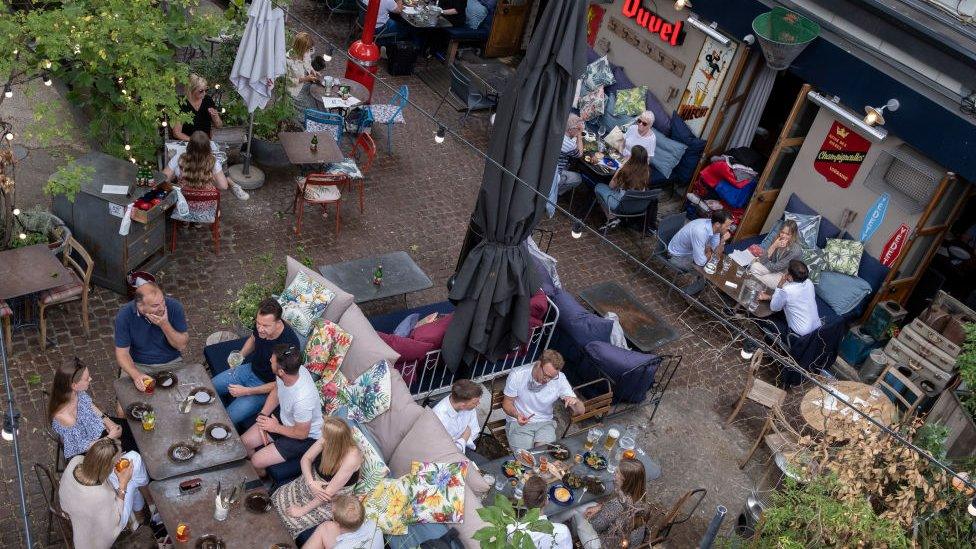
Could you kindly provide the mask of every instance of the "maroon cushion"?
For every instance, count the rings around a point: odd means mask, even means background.
[[[426,355],[430,351],[435,350],[434,346],[429,343],[395,335],[377,332],[378,336],[391,348],[401,356],[393,366],[401,375],[407,385],[411,385],[416,375],[417,369],[423,367]]]
[[[410,335],[410,338],[416,340],[432,344],[434,349],[440,349],[446,332],[453,316],[453,313],[439,318],[434,321],[414,329]]]
[[[542,325],[549,307],[548,301],[545,293],[541,289],[535,294],[533,295],[530,301],[530,326]]]

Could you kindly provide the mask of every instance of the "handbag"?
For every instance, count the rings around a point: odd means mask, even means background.
[[[620,150],[623,148],[625,141],[625,137],[624,133],[619,126],[615,126],[604,138],[604,142],[614,150]]]

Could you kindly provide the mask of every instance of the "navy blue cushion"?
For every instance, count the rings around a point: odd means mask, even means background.
[[[558,289],[552,299],[560,312],[557,325],[566,332],[578,346],[584,346],[593,341],[609,342],[613,324],[612,320],[601,317],[587,310],[568,292]]]
[[[487,39],[490,30],[484,27],[484,23],[476,29],[471,29],[465,26],[457,26],[444,29],[446,33],[451,39],[461,41],[477,41]]]
[[[654,384],[656,370],[661,361],[658,356],[620,348],[607,342],[593,341],[585,346],[586,354],[596,367],[613,382],[614,402],[638,403],[643,402],[645,396]]]
[[[871,286],[873,292],[879,291],[891,268],[884,265],[877,259],[866,253],[862,253],[860,264],[859,263],[858,277],[868,282]]]
[[[448,300],[409,309],[406,309],[383,315],[373,316],[368,319],[373,328],[378,332],[388,333],[393,333],[399,324],[409,315],[416,313],[422,318],[433,312],[444,314],[450,313],[454,311],[454,307]]]
[[[605,93],[609,95],[614,94],[619,90],[624,90],[636,87],[636,85],[630,80],[622,66],[611,64],[611,68],[615,81],[613,84],[607,85],[604,88]]]
[[[672,172],[671,178],[682,185],[690,183],[691,179],[705,149],[706,141],[698,138],[690,129],[676,111],[671,114],[670,127],[671,133],[670,138],[686,145],[687,148],[683,156]]]
[[[301,457],[296,457],[281,463],[267,467],[268,476],[272,479],[275,487],[279,487],[300,476],[301,474],[301,467],[300,465]]]
[[[241,338],[239,339],[222,342],[207,346],[204,349],[205,361],[210,367],[213,376],[216,376],[229,368],[227,361],[229,354],[234,351],[239,351],[247,340],[247,338]]]
[[[589,64],[597,60],[602,56],[596,52],[592,48],[588,46],[586,50],[586,63]]]

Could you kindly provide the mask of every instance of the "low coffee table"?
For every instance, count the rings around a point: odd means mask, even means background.
[[[720,262],[715,273],[711,275],[705,273],[702,268],[696,267],[699,273],[712,285],[721,292],[730,298],[738,305],[745,309],[745,305],[738,302],[740,289],[745,280],[745,277],[738,277],[736,273],[738,265],[729,257],[731,264],[728,270],[723,274]],[[769,307],[769,301],[760,301],[756,310],[748,313],[758,318],[766,318],[772,315],[773,311]],[[727,283],[735,285],[730,287]],[[763,291],[768,291],[764,286]]]
[[[649,352],[677,338],[677,334],[673,328],[650,311],[627,290],[615,282],[604,282],[589,287],[579,293],[579,297],[601,316],[605,316],[608,311],[616,313],[627,340],[642,352]]]
[[[341,263],[321,266],[319,270],[324,277],[354,296],[354,301],[358,304],[400,295],[406,300],[406,294],[427,289],[433,285],[431,280],[406,252],[398,251],[382,255],[358,259]],[[378,265],[382,265],[383,271],[382,285],[373,284],[373,273]]]

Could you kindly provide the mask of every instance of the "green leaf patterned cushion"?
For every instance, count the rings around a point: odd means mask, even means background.
[[[318,282],[311,279],[303,272],[299,272],[292,282],[277,299],[283,310],[282,319],[296,331],[307,337],[314,323],[322,314],[335,297],[335,292]]]
[[[360,475],[359,479],[353,488],[353,493],[360,496],[368,494],[389,474],[390,470],[379,453],[367,439],[365,435],[361,432],[359,428],[353,427],[351,430],[353,437],[362,454],[364,459],[359,471]]]
[[[615,83],[615,79],[613,73],[608,57],[604,56],[587,65],[583,78],[581,94],[585,95],[593,91],[598,88]]]
[[[340,404],[348,407],[350,417],[365,424],[386,411],[390,408],[392,397],[392,392],[390,366],[386,360],[381,360],[372,367],[364,372],[355,380],[339,391],[338,399]]]
[[[814,215],[800,214],[789,212],[784,212],[784,219],[796,222],[799,232],[799,236],[798,240],[803,248],[816,248],[821,220],[821,215]]]
[[[645,97],[647,93],[646,85],[624,90],[620,90],[617,92],[614,115],[619,116],[625,115],[632,116],[636,116],[642,113],[645,109]]]
[[[414,520],[419,523],[462,523],[464,518],[465,478],[469,462],[436,463],[412,461],[411,474],[416,477],[411,485],[411,501]]]
[[[828,239],[824,250],[826,255],[826,270],[848,275],[855,277],[858,273],[860,260],[863,253],[863,245],[860,241],[836,239]]]
[[[826,256],[824,250],[817,248],[803,248],[801,258],[808,268],[809,272],[809,279],[815,284],[819,283],[821,273],[826,267]]]

